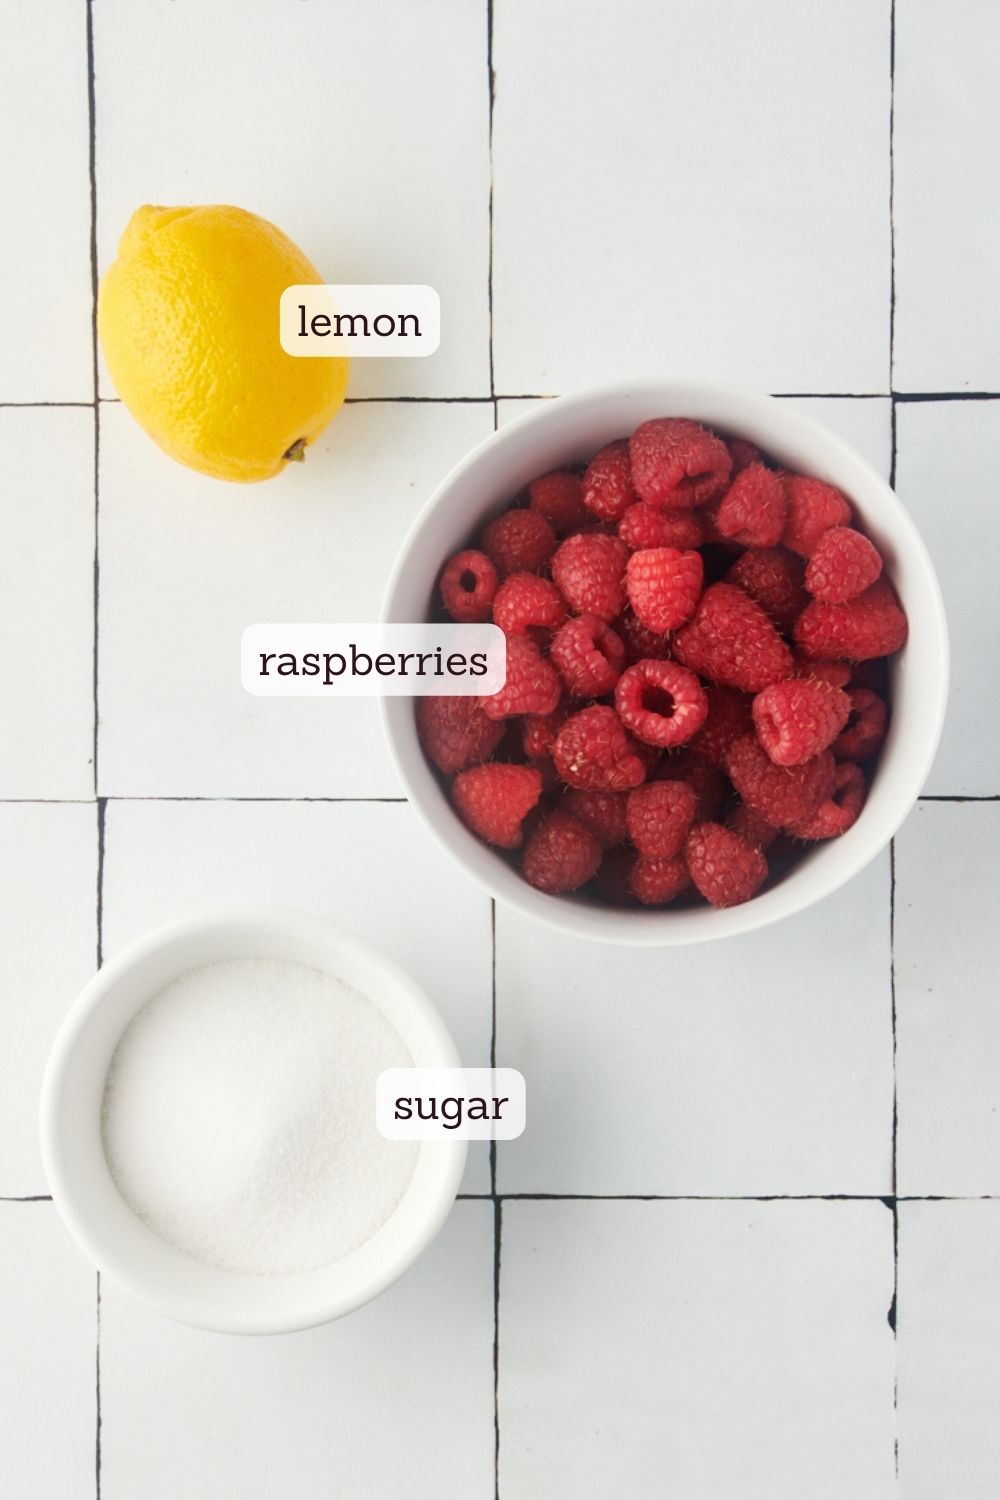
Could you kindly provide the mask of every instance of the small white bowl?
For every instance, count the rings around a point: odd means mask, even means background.
[[[847,494],[861,523],[879,547],[909,619],[909,643],[892,664],[892,720],[862,816],[844,836],[815,847],[778,882],[746,904],[734,908],[618,909],[584,896],[552,896],[531,888],[512,865],[481,843],[459,821],[417,738],[413,699],[384,698],[383,718],[391,751],[406,791],[436,837],[479,884],[527,915],[578,937],[646,947],[685,944],[745,933],[790,915],[831,894],[868,864],[888,842],[913,805],[930,770],[942,728],[948,684],[948,637],[941,593],[928,553],[910,517],[881,476],[846,442],[790,405],[768,396],[708,384],[666,380],[604,388],[544,402],[476,447],[446,478],[416,520],[399,554],[387,593],[383,616],[392,623],[427,620],[444,560],[472,540],[485,520],[500,511],[537,475],[591,457],[604,443],[626,436],[643,421],[664,415],[695,418],[727,435],[747,438],[783,465],[830,482]]]
[[[259,957],[298,962],[324,970],[354,986],[380,1008],[406,1045],[415,1067],[458,1067],[455,1045],[428,997],[395,963],[317,917],[282,910],[250,908],[186,921],[152,932],[107,963],[81,993],[58,1032],[44,1078],[40,1111],[41,1153],[55,1204],[79,1246],[101,1271],[166,1316],[200,1328],[229,1333],[277,1333],[305,1328],[334,1319],[362,1305],[396,1280],[434,1237],[450,1211],[464,1170],[465,1141],[421,1141],[414,1173],[399,1205],[374,1236],[345,1258],[317,1271],[278,1276],[258,1276],[225,1272],[190,1258],[159,1239],[125,1204],[111,1176],[102,1147],[101,1116],[106,1077],[118,1040],[138,1010],[162,988],[193,967],[226,959]]]

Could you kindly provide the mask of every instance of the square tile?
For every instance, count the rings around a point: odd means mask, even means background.
[[[833,12],[819,0],[767,0],[749,7],[720,1],[666,6],[647,0],[587,8],[584,22],[573,0],[531,6],[498,0],[494,8],[494,352],[497,390],[509,394],[559,392],[605,380],[676,372],[781,391],[887,392],[889,363],[889,1],[847,0]]]
[[[150,0],[139,8],[125,0],[103,0],[95,10],[99,264],[104,269],[130,216],[141,203],[233,202],[277,223],[302,248],[329,282],[430,283],[442,301],[442,343],[428,359],[357,360],[352,371],[351,396],[490,394],[488,285],[490,176],[486,6],[431,0],[414,7],[387,0],[343,0],[334,6],[266,0],[223,0],[209,7]],[[101,391],[114,393],[104,371]]]
[[[96,1275],[71,1242],[50,1203],[0,1203],[0,1348],[0,1408],[3,1412],[4,1441],[0,1445],[0,1493],[6,1496],[58,1500],[94,1495],[96,1431]]]
[[[883,1205],[851,1203],[741,1203],[507,1202],[503,1203],[499,1318],[500,1494],[516,1500],[600,1500],[619,1492],[635,1500],[713,1500],[737,1496],[744,1500],[893,1500],[893,1341],[886,1317],[893,1293],[892,1217]]]
[[[377,621],[391,565],[413,518],[440,479],[463,454],[492,429],[492,405],[484,404],[372,403],[346,407],[303,465],[258,486],[224,485],[182,468],[159,453],[120,405],[102,408],[101,462],[100,715],[100,778],[102,792],[113,795],[242,796],[395,796],[401,791],[383,740],[376,699],[263,699],[247,694],[240,682],[240,636],[251,622]]]
[[[0,803],[0,1198],[47,1193],[38,1147],[38,1099],[45,1062],[64,1013],[96,968],[97,810],[95,804]]]
[[[497,1063],[522,1070],[528,1089],[528,1126],[522,1138],[498,1144],[498,1181],[503,1192],[695,1195],[885,1194],[891,1191],[892,1053],[889,947],[889,863],[886,854],[838,894],[776,928],[723,942],[665,951],[624,950],[561,936],[497,907]]]
[[[894,148],[895,299],[894,384],[900,390],[995,390],[1000,388],[1000,294],[996,274],[995,236],[1000,214],[1000,181],[996,168],[995,142],[1000,128],[1000,97],[996,87],[997,11],[980,0],[950,0],[945,16],[936,0],[909,0],[896,7],[895,31]]]
[[[76,798],[93,796],[93,703],[94,547],[93,416],[91,410],[67,408],[0,408],[0,455],[6,486],[4,545],[0,552],[0,632],[5,646],[0,667],[0,689],[12,729],[0,744],[0,795],[9,798]]]
[[[285,906],[320,913],[386,951],[421,984],[439,1008],[467,1067],[489,1065],[492,1003],[490,901],[437,846],[408,805],[376,803],[230,802],[139,802],[109,804],[105,836],[104,951],[107,957],[155,925],[204,911],[244,904]],[[472,1142],[463,1190],[489,1191],[488,1144]]]
[[[904,1194],[961,1195],[1000,1194],[1000,1009],[997,1005],[995,976],[1000,965],[1000,938],[996,918],[996,897],[1000,884],[1000,804],[922,803],[905,823],[896,840],[895,947],[897,1042],[899,1191]]]
[[[1000,1426],[996,1420],[1000,1394],[1000,1202],[924,1202],[899,1205],[898,1406],[900,1500],[938,1500],[947,1495],[962,1500],[993,1500],[1000,1491]]]
[[[995,453],[1000,442],[1000,401],[899,404],[897,411],[897,489],[926,541],[942,585],[951,639],[951,687],[942,743],[924,791],[931,795],[994,795],[1000,792],[1000,770],[994,748],[1000,735],[1000,701],[995,693],[983,691],[983,664],[1000,656],[1000,598],[995,587],[994,560],[1000,541],[1000,515],[996,503]]]
[[[493,1212],[489,1203],[458,1203],[439,1237],[415,1266],[380,1298],[342,1320],[299,1334],[247,1340],[208,1334],[169,1323],[108,1285],[102,1300],[103,1500],[177,1500],[215,1500],[222,1495],[239,1495],[241,1500],[273,1500],[279,1493],[302,1498],[433,1494],[441,1500],[493,1500],[494,1440],[493,1373]]]
[[[0,323],[5,333],[0,350],[0,402],[89,401],[93,399],[92,292],[90,244],[91,224],[86,7],[7,0],[0,12],[0,128],[6,147],[0,158],[0,198],[5,208],[4,273],[0,286]]]

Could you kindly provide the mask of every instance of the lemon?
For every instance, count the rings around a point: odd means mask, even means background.
[[[279,341],[279,298],[289,284],[321,284],[322,278],[307,257],[273,224],[236,206],[211,205],[170,208],[146,205],[133,214],[99,290],[98,329],[107,365],[123,403],[153,440],[174,459],[209,476],[248,483],[276,476],[290,459],[298,459],[343,404],[349,362],[342,358],[298,358],[284,353]]]

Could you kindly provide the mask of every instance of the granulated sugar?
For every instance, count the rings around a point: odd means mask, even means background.
[[[103,1140],[109,1168],[123,1198],[159,1237],[190,1256],[224,1269],[260,1274],[313,1270],[340,1258],[372,1236],[399,1203],[415,1168],[417,1144],[383,1139],[373,1123],[375,1078],[386,1068],[412,1065],[406,1047],[379,1009],[361,993],[329,975],[301,964],[267,959],[239,959],[201,966],[178,978],[143,1006],[124,1034],[112,1060],[103,1099]]]

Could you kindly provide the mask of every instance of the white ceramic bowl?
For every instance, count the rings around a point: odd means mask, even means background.
[[[887,843],[913,805],[930,769],[942,728],[949,679],[947,630],[940,590],[929,556],[911,519],[882,477],[847,443],[785,402],[745,391],[697,383],[663,380],[605,388],[544,402],[479,445],[446,478],[417,519],[399,555],[387,594],[384,615],[391,623],[428,619],[442,562],[474,537],[484,520],[504,509],[534,476],[588,458],[608,441],[628,435],[640,422],[664,415],[696,418],[727,435],[748,438],[783,465],[830,482],[846,492],[861,523],[878,545],[909,618],[909,643],[892,664],[892,722],[862,815],[845,836],[815,847],[778,882],[744,905],[721,911],[706,906],[663,910],[616,909],[584,896],[555,897],[532,889],[508,862],[478,841],[453,813],[441,783],[424,756],[416,733],[412,699],[385,698],[383,716],[391,751],[408,794],[437,838],[479,884],[520,911],[577,937],[644,946],[684,944],[729,936],[761,927],[796,912],[831,893],[862,869]]]
[[[121,1035],[143,1003],[191,967],[226,959],[260,957],[300,962],[336,975],[368,996],[393,1024],[417,1067],[458,1067],[460,1058],[444,1025],[425,993],[393,962],[317,917],[273,909],[245,909],[182,922],[151,933],[108,962],[82,992],[65,1019],[49,1059],[42,1090],[40,1124],[43,1161],[55,1204],[82,1250],[108,1276],[167,1316],[204,1329],[235,1333],[274,1333],[310,1327],[345,1314],[374,1297],[403,1273],[440,1229],[455,1199],[467,1154],[465,1141],[421,1141],[414,1174],[398,1207],[373,1237],[344,1259],[313,1272],[260,1277],[223,1271],[194,1260],[161,1241],[126,1205],[111,1178],[101,1143],[101,1111],[107,1071]]]

